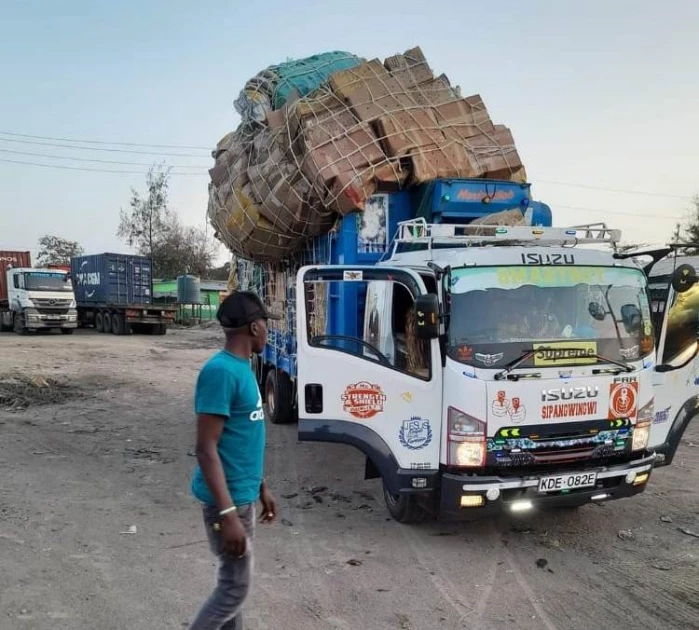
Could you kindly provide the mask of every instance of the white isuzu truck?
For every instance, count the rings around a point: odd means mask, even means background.
[[[295,361],[300,440],[352,444],[366,455],[366,478],[382,478],[387,509],[396,520],[409,523],[429,515],[450,519],[552,507],[570,508],[632,496],[644,491],[655,467],[670,464],[687,425],[699,411],[699,368],[697,334],[699,304],[694,268],[667,261],[673,247],[634,253],[619,253],[620,232],[600,224],[563,228],[528,226],[455,225],[416,219],[401,222],[391,249],[377,265],[306,265],[298,271],[296,289]],[[338,301],[351,304],[361,325],[329,323],[327,314],[337,310]],[[649,279],[653,264],[665,256],[666,274],[655,277],[652,300]]]

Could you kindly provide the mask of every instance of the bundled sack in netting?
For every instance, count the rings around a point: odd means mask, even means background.
[[[213,154],[217,164],[210,171],[209,218],[220,240],[235,253],[251,259],[275,261],[290,257],[308,238],[329,232],[339,217],[364,209],[367,199],[376,192],[389,192],[440,178],[484,178],[526,181],[526,176],[509,128],[493,123],[479,94],[463,98],[444,75],[435,78],[419,47],[384,60],[363,61],[346,53],[326,53],[333,58],[323,59],[323,55],[285,64],[284,70],[266,71],[247,84],[237,103],[243,119],[237,130],[222,138]]]

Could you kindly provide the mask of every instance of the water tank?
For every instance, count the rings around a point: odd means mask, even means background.
[[[186,304],[196,304],[201,303],[201,297],[200,280],[198,277],[190,275],[182,275],[177,278],[177,288],[178,302]]]

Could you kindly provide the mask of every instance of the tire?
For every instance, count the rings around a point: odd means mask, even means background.
[[[94,326],[96,331],[102,333],[100,332],[104,332],[104,324],[103,313],[101,312],[97,312],[94,317]]]
[[[123,315],[119,313],[114,313],[111,317],[111,330],[112,334],[117,335],[125,335],[125,324]]]
[[[409,494],[402,494],[397,496],[391,495],[384,482],[383,486],[384,500],[388,511],[392,518],[398,522],[405,524],[421,522],[427,519],[428,514],[419,504],[415,495]]]
[[[286,373],[274,369],[270,369],[265,380],[265,400],[270,421],[274,424],[287,424],[293,421],[295,416],[293,408],[293,386],[289,377]]]
[[[72,328],[61,328],[60,331],[62,334],[67,335],[71,335],[74,333],[74,329]]]
[[[164,324],[158,324],[160,325],[153,326],[153,333],[151,334],[158,335],[165,335],[167,332],[167,326]]]
[[[12,321],[13,323],[12,313],[9,311],[5,311],[5,314],[9,314],[10,316],[10,320],[11,324],[7,325],[1,323],[3,319],[3,312],[0,312],[0,332],[11,332],[13,329]]]
[[[103,328],[102,332],[107,333],[111,333],[112,329],[112,315],[108,312],[103,312]]]
[[[16,334],[22,335],[26,335],[28,331],[27,328],[25,328],[22,316],[16,312],[15,314],[13,324],[13,329]]]

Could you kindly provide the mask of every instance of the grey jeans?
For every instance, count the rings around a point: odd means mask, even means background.
[[[255,525],[255,503],[239,506],[237,512],[247,533],[247,546],[245,555],[240,559],[223,553],[222,535],[219,528],[221,521],[217,508],[205,507],[203,511],[205,524],[211,550],[219,559],[218,581],[215,590],[200,610],[189,630],[243,630],[242,606],[250,590],[253,567],[253,541]]]

